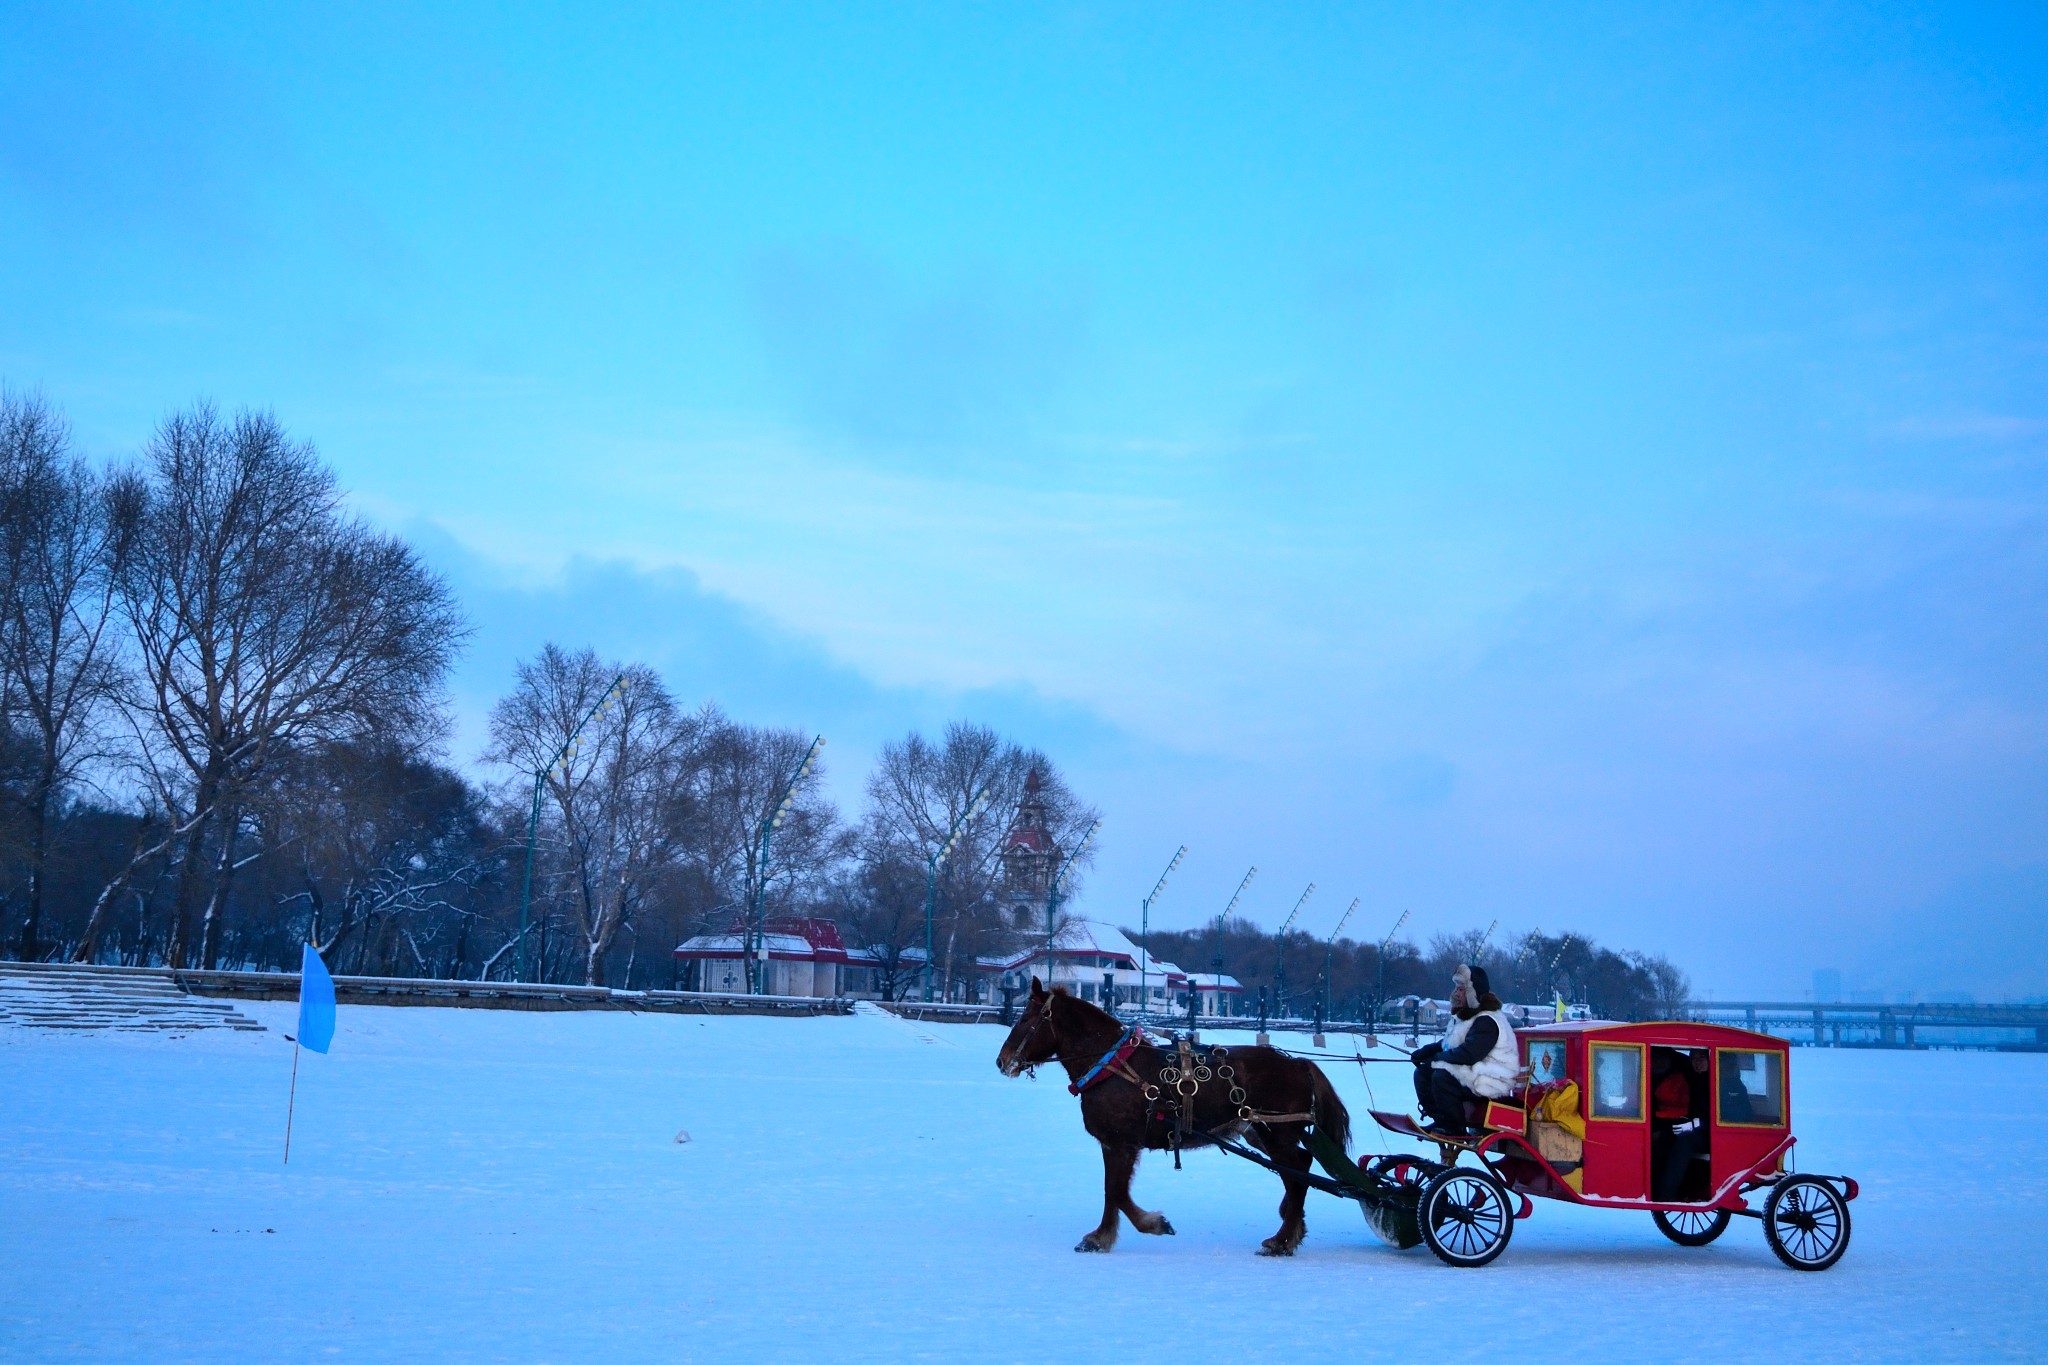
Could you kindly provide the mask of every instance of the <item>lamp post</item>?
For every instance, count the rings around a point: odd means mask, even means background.
[[[1566,1004],[1562,992],[1557,991],[1554,986],[1555,972],[1574,936],[1568,933],[1560,942],[1557,952],[1553,957],[1546,972],[1546,984],[1550,984],[1553,991],[1555,1002],[1556,1022],[1564,1022],[1567,1013]]]
[[[1227,924],[1229,917],[1239,903],[1245,891],[1257,874],[1258,868],[1254,864],[1248,870],[1228,903],[1215,922],[1217,940],[1220,945],[1222,931]],[[1191,985],[1190,997],[1191,1001],[1191,1032],[1193,1027],[1192,1021],[1194,1017],[1192,1001],[1198,998],[1199,992]],[[1219,956],[1216,961],[1219,974],[1221,960]]]
[[[1302,909],[1316,890],[1316,885],[1312,882],[1307,887],[1280,928],[1277,937],[1279,958],[1278,962],[1275,1009],[1282,1021],[1287,1018],[1286,959],[1287,935]]]
[[[603,696],[580,720],[546,767],[535,771],[525,858],[515,979],[525,981],[527,973],[526,935],[528,930],[538,818],[547,779],[565,771],[579,746],[584,729],[623,693],[628,676],[623,672],[614,679]]]
[[[1148,984],[1149,950],[1144,941],[1149,935],[1149,908],[1164,887],[1169,877],[1187,852],[1187,846],[1181,845],[1151,891],[1141,903],[1140,966],[1140,989],[1138,999],[1138,1019],[1142,1024],[1149,1006]]]
[[[1376,986],[1372,1010],[1373,1018],[1368,1034],[1368,1046],[1376,1046],[1376,1030],[1384,1005],[1384,961],[1387,950],[1392,941],[1411,914],[1410,910],[1404,909],[1394,926],[1380,943],[1376,952]]]
[[[934,970],[934,934],[936,887],[938,873],[969,825],[987,805],[990,797],[989,787],[983,786],[970,800],[967,806],[953,822],[944,841],[928,858],[927,894],[925,908],[925,964],[923,998],[928,1004],[933,998]]]
[[[793,807],[798,786],[812,770],[819,751],[826,743],[825,736],[817,735],[797,768],[782,789],[775,805],[761,821],[759,827],[754,904],[743,943],[746,951],[748,994],[766,994],[765,900],[769,874],[768,860],[773,836]]]
[[[1341,917],[1326,943],[1325,960],[1323,966],[1321,986],[1318,996],[1316,1024],[1314,1034],[1316,1047],[1323,1047],[1324,1020],[1329,1011],[1331,977],[1333,965],[1334,944],[1348,920],[1358,907],[1362,898],[1354,898]]]
[[[1081,839],[1056,870],[1048,886],[1046,963],[1047,987],[1051,988],[1057,925],[1056,918],[1057,906],[1061,900],[1068,875],[1090,845],[1102,823],[1098,820],[1092,823]]]

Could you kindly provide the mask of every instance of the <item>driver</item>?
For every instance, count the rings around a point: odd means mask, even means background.
[[[1450,1002],[1454,1019],[1441,1043],[1431,1043],[1411,1053],[1418,1102],[1431,1130],[1449,1136],[1464,1136],[1473,1131],[1466,1122],[1465,1103],[1513,1095],[1520,1064],[1514,1033],[1482,967],[1468,964],[1456,968]]]

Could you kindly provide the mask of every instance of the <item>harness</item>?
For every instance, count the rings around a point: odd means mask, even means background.
[[[1161,1068],[1156,1082],[1147,1082],[1130,1066],[1129,1059],[1146,1040],[1142,1027],[1133,1025],[1076,1081],[1069,1083],[1069,1093],[1078,1096],[1115,1074],[1137,1086],[1155,1121],[1170,1123],[1165,1144],[1173,1154],[1176,1169],[1181,1169],[1181,1150],[1190,1137],[1213,1141],[1221,1135],[1195,1126],[1193,1109],[1204,1084],[1217,1079],[1227,1088],[1228,1103],[1235,1111],[1234,1120],[1224,1128],[1314,1121],[1313,1113],[1278,1113],[1253,1110],[1226,1048],[1218,1046],[1203,1054],[1186,1035],[1174,1038],[1174,1051]],[[1056,1057],[1062,1044],[1048,995],[1024,1042],[1034,1040],[1040,1030],[1050,1030]]]
[[[1127,1063],[1129,1058],[1143,1041],[1142,1031],[1134,1025],[1122,1034],[1115,1045],[1078,1080],[1069,1084],[1069,1093],[1077,1096],[1099,1082],[1109,1073],[1119,1074],[1142,1087],[1143,1083]]]

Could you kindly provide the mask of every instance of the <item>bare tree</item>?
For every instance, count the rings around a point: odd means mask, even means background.
[[[854,947],[861,951],[883,1000],[901,999],[922,974],[922,962],[909,951],[922,946],[925,869],[885,847],[865,847],[842,885],[840,919]]]
[[[466,954],[470,892],[496,860],[477,794],[459,775],[399,746],[376,740],[323,745],[279,767],[260,799],[273,817],[272,843],[294,870],[274,894],[280,905],[304,904],[309,915],[305,936],[337,971],[351,950],[358,971],[404,969],[415,974],[431,973],[430,949],[438,939],[453,939],[449,959],[458,964]]]
[[[435,723],[438,686],[467,630],[446,586],[401,542],[344,513],[336,484],[309,444],[292,441],[273,415],[246,411],[228,421],[204,403],[165,419],[145,453],[145,467],[115,479],[116,528],[124,551],[117,589],[131,630],[141,678],[134,697],[148,741],[186,771],[195,821],[185,840],[175,887],[168,961],[182,967],[193,950],[195,900],[207,892],[196,955],[204,966],[214,961],[219,922],[238,866],[249,792],[266,768],[304,745],[374,734],[415,735]]]
[[[643,666],[622,667],[602,661],[591,649],[571,654],[550,643],[536,660],[519,664],[516,689],[493,708],[486,760],[541,779],[549,807],[548,831],[554,884],[574,908],[574,922],[581,936],[584,982],[601,985],[603,961],[657,874],[683,854],[689,761],[697,726],[678,712],[656,673]],[[514,780],[510,799],[523,801],[526,783]]]
[[[937,744],[916,733],[885,747],[868,784],[863,846],[869,859],[893,857],[924,871],[981,790],[987,790],[990,802],[983,816],[965,826],[938,879],[939,918],[946,936],[936,955],[950,995],[961,957],[1002,946],[1032,929],[1024,901],[1002,902],[998,896],[1005,877],[1004,837],[1025,796],[1026,784],[1035,771],[1050,833],[1061,855],[1072,852],[1099,814],[1072,792],[1051,760],[1041,752],[1011,743],[986,726],[955,722]],[[1079,884],[1077,876],[1068,880],[1065,894],[1072,897]]]
[[[109,630],[114,577],[108,515],[100,477],[71,450],[65,421],[40,398],[0,395],[0,607],[0,697],[4,697],[7,727],[20,740],[21,812],[28,884],[20,950],[23,960],[39,960],[53,805],[102,746],[96,715],[111,693],[115,675]]]
[[[697,842],[708,878],[726,901],[741,908],[742,915],[783,911],[800,901],[824,896],[831,873],[846,858],[850,835],[841,828],[836,809],[824,792],[822,763],[800,771],[814,738],[796,730],[746,726],[707,710],[702,718],[696,768],[701,836]],[[774,821],[785,790],[794,798],[764,845],[763,828]]]

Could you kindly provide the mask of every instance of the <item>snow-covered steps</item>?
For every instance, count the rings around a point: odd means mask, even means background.
[[[23,1027],[76,1030],[97,1029],[179,1032],[222,1028],[261,1032],[263,1026],[222,1003],[186,993],[171,970],[0,962],[0,1024]]]

